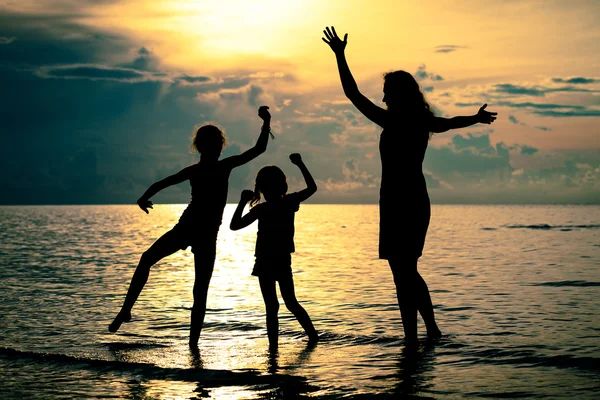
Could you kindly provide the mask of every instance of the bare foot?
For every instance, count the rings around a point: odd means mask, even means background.
[[[131,314],[130,312],[126,312],[122,310],[119,313],[115,318],[113,322],[109,325],[108,330],[113,333],[118,331],[122,323],[126,323],[131,321]]]
[[[428,339],[438,339],[442,337],[442,333],[436,325],[435,329],[427,330],[427,333]]]

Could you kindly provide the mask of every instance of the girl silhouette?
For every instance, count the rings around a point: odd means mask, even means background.
[[[333,27],[325,29],[323,41],[329,45],[336,57],[339,74],[345,95],[364,116],[382,128],[379,145],[382,168],[379,208],[380,212],[379,258],[388,260],[393,274],[406,342],[409,346],[417,342],[417,309],[424,319],[428,337],[436,338],[442,335],[435,321],[432,303],[427,285],[417,270],[417,262],[422,253],[430,218],[430,202],[422,169],[422,163],[431,133],[444,132],[448,130],[466,127],[479,123],[491,124],[496,118],[496,114],[485,110],[487,104],[483,105],[475,115],[444,118],[434,116],[417,83],[411,74],[401,70],[384,74],[383,101],[387,106],[387,110],[377,106],[361,93],[351,73],[345,57],[348,34],[341,40]]]
[[[255,251],[255,264],[251,274],[258,277],[266,311],[266,319],[269,344],[272,349],[276,348],[278,343],[278,315],[279,304],[276,292],[276,282],[278,281],[281,294],[287,308],[296,318],[309,337],[309,342],[316,342],[318,335],[308,314],[296,299],[291,266],[291,253],[295,252],[294,239],[294,217],[299,208],[299,204],[307,199],[316,192],[317,186],[300,155],[295,153],[290,155],[291,162],[298,166],[308,187],[296,193],[287,194],[288,187],[285,174],[277,166],[266,166],[259,171],[256,178],[254,192],[247,190],[242,191],[240,200],[230,223],[230,230],[240,230],[258,219],[258,230]],[[249,201],[252,208],[248,213],[242,216],[244,208]],[[262,192],[265,202],[259,204]]]
[[[222,217],[227,198],[229,176],[233,169],[247,163],[266,151],[270,127],[271,116],[266,105],[259,108],[258,115],[263,121],[261,132],[255,146],[239,155],[232,156],[219,160],[222,150],[226,144],[225,132],[213,125],[206,125],[199,128],[193,138],[192,149],[200,154],[200,161],[151,185],[137,202],[140,208],[147,213],[152,206],[151,197],[167,187],[189,180],[191,187],[191,201],[174,227],[163,235],[146,251],[142,255],[133,276],[122,308],[108,328],[110,332],[116,332],[123,322],[131,321],[131,310],[148,279],[150,270],[155,263],[179,250],[183,250],[190,246],[194,254],[195,280],[193,291],[194,300],[191,317],[189,345],[197,346],[205,315],[207,294],[215,260],[217,235],[222,221]]]

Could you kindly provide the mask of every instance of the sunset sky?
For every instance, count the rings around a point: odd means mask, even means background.
[[[438,116],[473,115],[484,102],[499,115],[495,123],[434,135],[423,165],[433,203],[600,203],[600,1],[434,1],[198,0],[0,0],[0,135],[0,204],[73,204],[134,203],[150,184],[198,160],[188,147],[194,127],[211,121],[225,128],[230,144],[224,155],[236,154],[255,144],[261,124],[256,111],[261,104],[270,106],[276,140],[270,142],[267,152],[232,174],[229,201],[236,202],[243,188],[252,188],[256,170],[267,164],[277,164],[287,173],[292,191],[300,187],[301,175],[288,159],[289,153],[300,152],[320,187],[312,201],[319,203],[377,203],[380,174],[378,136],[381,130],[361,116],[343,95],[333,53],[321,39],[326,26],[335,26],[339,34],[349,33],[346,56],[361,91],[382,107],[382,73],[400,69],[413,73]],[[190,187],[186,182],[155,196],[154,202],[188,203]]]

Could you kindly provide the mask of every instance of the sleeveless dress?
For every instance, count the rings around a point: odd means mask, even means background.
[[[229,177],[231,172],[231,167],[222,160],[216,164],[205,166],[199,163],[193,165],[190,172],[191,200],[173,229],[178,235],[182,251],[192,245],[192,252],[203,251],[214,251],[218,233],[227,199]]]
[[[418,259],[422,254],[430,218],[430,202],[427,190],[425,178],[422,171],[422,165],[429,139],[429,132],[421,126],[417,127],[405,124],[390,124],[381,132],[379,147],[382,166],[382,171],[379,206],[380,210],[379,257],[386,260],[406,258]]]
[[[295,230],[294,224],[295,214],[299,209],[300,204],[297,193],[295,192],[284,196],[280,199],[257,204],[252,211],[258,213],[258,228],[255,249],[255,264],[252,272],[253,276],[263,277],[277,280],[292,273],[291,264],[291,253],[295,252],[294,236]]]

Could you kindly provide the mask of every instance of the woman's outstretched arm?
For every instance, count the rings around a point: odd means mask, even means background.
[[[485,110],[488,104],[484,104],[479,110],[477,114],[469,116],[458,116],[450,118],[433,117],[430,128],[431,132],[439,133],[454,129],[464,128],[479,123],[490,124],[495,121],[497,113],[495,112],[489,112]]]
[[[307,188],[304,189],[297,193],[299,202],[304,201],[314,194],[317,190],[317,186],[315,181],[310,172],[302,160],[301,155],[297,153],[294,153],[289,156],[291,162],[297,166],[300,170],[302,174],[307,185]]]
[[[186,167],[177,173],[167,177],[157,182],[153,183],[137,201],[138,206],[145,212],[148,214],[149,213],[148,209],[152,207],[152,203],[149,199],[162,190],[170,186],[178,184],[188,179],[189,179],[189,172],[191,167]]]
[[[223,161],[230,163],[231,169],[247,163],[266,151],[269,135],[273,136],[270,127],[271,116],[268,110],[269,106],[261,106],[258,111],[258,115],[263,121],[260,134],[255,146],[251,148],[239,155],[229,157]]]
[[[252,212],[256,209],[253,209],[248,213],[246,215],[242,216],[243,211],[247,203],[252,200],[254,196],[254,192],[247,190],[243,190],[241,194],[240,200],[233,215],[232,219],[230,223],[230,229],[235,231],[243,228],[249,225],[256,220],[258,216],[256,212]]]
[[[330,46],[336,57],[340,78],[345,95],[363,115],[380,126],[384,126],[387,113],[386,110],[376,105],[360,92],[355,80],[352,75],[345,56],[345,48],[347,44],[348,33],[345,33],[343,42],[338,36],[334,27],[328,27],[323,31],[326,37],[321,39]]]

